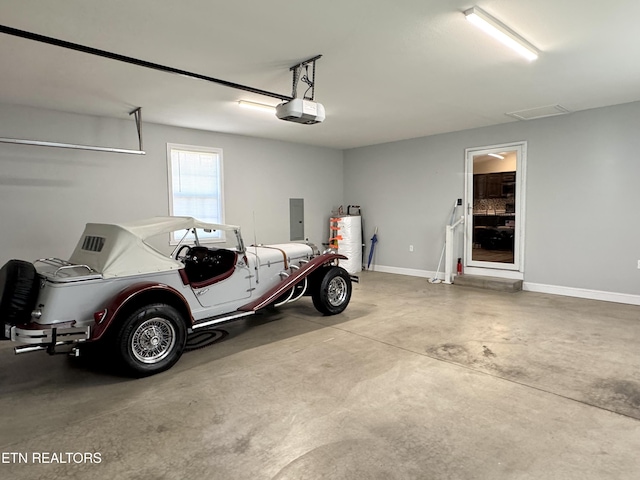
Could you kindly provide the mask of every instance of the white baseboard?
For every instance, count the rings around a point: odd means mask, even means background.
[[[523,290],[533,292],[596,300],[633,305],[640,305],[640,295],[636,295],[579,288],[533,283],[524,281],[523,284]],[[419,277],[424,278],[433,278],[437,272],[422,270],[376,265],[370,270],[379,272]],[[444,280],[444,273],[440,271],[438,278]]]
[[[396,267],[384,266],[380,265],[376,265],[371,268],[371,271],[411,276],[419,277],[424,278],[433,278],[437,272],[416,269],[412,269]],[[444,280],[444,273],[440,271],[439,278]]]
[[[523,282],[523,290],[533,292],[544,293],[596,300],[627,304],[636,305],[640,305],[640,295],[636,295],[579,288],[540,284],[528,282]]]

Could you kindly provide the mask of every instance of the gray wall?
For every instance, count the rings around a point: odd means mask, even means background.
[[[32,259],[48,256],[68,258],[87,222],[120,222],[168,214],[168,191],[166,142],[223,148],[226,223],[241,225],[247,243],[252,243],[254,236],[253,218],[255,213],[257,238],[262,244],[289,241],[289,197],[305,198],[305,235],[317,245],[328,240],[328,220],[331,210],[342,203],[343,151],[276,141],[148,124],[143,125],[145,156],[115,154],[41,147],[0,144],[0,265],[12,258]],[[7,105],[0,105],[0,137],[16,138],[137,149],[137,137],[133,120],[119,120]]]
[[[33,259],[44,256],[68,257],[86,221],[119,222],[168,213],[166,142],[219,147],[224,148],[226,222],[240,224],[249,242],[253,240],[253,211],[260,243],[288,241],[288,198],[305,198],[306,235],[317,244],[327,241],[329,212],[340,204],[362,204],[366,238],[379,226],[377,265],[435,272],[444,239],[443,229],[455,200],[464,196],[464,148],[528,140],[525,282],[633,294],[640,294],[638,206],[640,202],[640,189],[635,183],[640,176],[640,102],[534,121],[521,122],[344,151],[260,139],[149,124],[144,125],[146,157],[0,144],[0,264],[11,258]],[[133,122],[6,105],[0,106],[0,136],[130,148],[136,148],[137,141]]]
[[[638,210],[640,203],[640,102],[531,121],[514,122],[502,125],[349,150],[345,151],[345,202],[362,204],[367,238],[371,237],[374,225],[379,227],[377,265],[432,271],[436,270],[444,236],[443,231],[454,201],[464,195],[464,149],[523,140],[528,141],[525,260],[525,282],[638,295],[640,291],[640,271],[636,268],[640,253],[640,229]],[[414,244],[414,253],[409,252],[409,244]]]

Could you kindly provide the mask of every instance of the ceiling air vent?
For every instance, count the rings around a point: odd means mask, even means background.
[[[530,120],[571,113],[570,111],[561,105],[558,104],[552,105],[517,111],[505,113],[505,114],[520,120]]]

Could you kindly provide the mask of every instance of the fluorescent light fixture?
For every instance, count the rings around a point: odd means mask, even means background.
[[[276,109],[275,106],[268,105],[249,101],[241,100],[237,102],[239,106],[245,108],[266,112],[275,113]]]
[[[479,28],[502,43],[515,51],[530,61],[532,61],[538,58],[539,52],[536,48],[505,25],[482,10],[479,7],[475,6],[464,12],[466,19]]]
[[[502,160],[504,160],[505,157],[499,154],[491,153],[488,154],[488,155],[495,158]]]

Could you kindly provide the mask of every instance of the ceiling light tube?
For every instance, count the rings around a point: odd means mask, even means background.
[[[482,10],[479,7],[475,6],[464,12],[466,19],[482,30],[502,43],[515,51],[530,61],[537,59],[539,55],[539,51],[532,45],[505,25]]]
[[[501,155],[493,153],[489,153],[488,155],[495,158],[502,160],[504,160],[505,157]]]
[[[266,112],[275,113],[275,106],[254,102],[242,100],[238,101],[238,106],[245,108]]]

